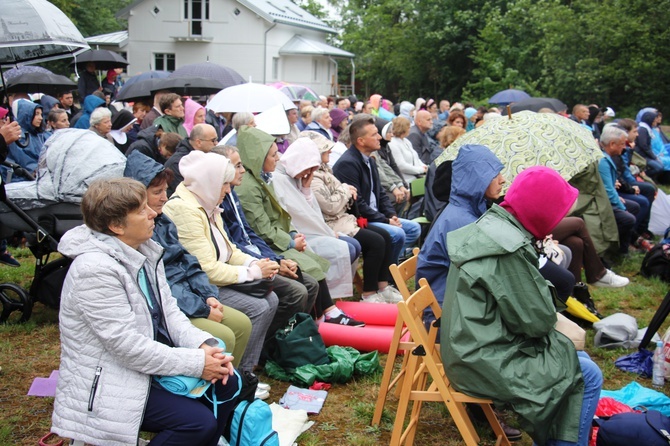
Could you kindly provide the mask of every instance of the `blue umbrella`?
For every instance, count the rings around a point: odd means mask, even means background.
[[[508,89],[499,92],[494,95],[490,98],[488,102],[493,104],[506,105],[515,102],[521,101],[532,97],[525,92],[521,90],[512,89]]]

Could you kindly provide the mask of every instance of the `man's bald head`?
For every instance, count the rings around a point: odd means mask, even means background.
[[[430,112],[426,110],[421,110],[416,113],[414,121],[417,128],[423,133],[425,133],[432,128],[432,116]]]

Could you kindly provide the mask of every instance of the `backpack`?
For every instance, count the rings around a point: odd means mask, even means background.
[[[655,410],[650,410],[644,413],[631,412],[629,413],[619,413],[607,418],[601,418],[594,420],[594,424],[599,426],[596,442],[596,446],[629,446],[633,445],[656,446],[668,446],[670,443],[670,418]]]
[[[272,413],[268,404],[261,400],[256,399],[252,402],[246,401],[241,401],[237,406],[234,411],[230,428],[230,446],[279,446],[279,442],[278,433],[272,429]]]
[[[666,243],[664,238],[662,242],[654,246],[645,256],[642,262],[640,271],[643,276],[647,278],[652,277],[657,277],[666,282],[670,282],[670,243]]]

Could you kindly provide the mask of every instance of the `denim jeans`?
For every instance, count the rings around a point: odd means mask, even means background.
[[[419,224],[410,220],[398,218],[402,225],[402,228],[385,223],[377,222],[370,222],[369,225],[379,227],[385,229],[391,237],[393,249],[392,258],[393,262],[397,263],[398,259],[404,248],[411,248],[417,241],[421,233],[421,228]]]
[[[576,443],[559,440],[549,440],[546,446],[588,446],[589,442],[589,436],[591,429],[592,420],[596,410],[599,399],[601,387],[603,382],[602,374],[598,366],[592,361],[587,353],[581,351],[577,353],[585,385],[581,411],[578,441]]]
[[[349,250],[350,259],[350,263],[353,263],[360,256],[362,248],[360,244],[357,240],[352,237],[347,236],[343,235],[339,235],[339,240],[347,242]]]

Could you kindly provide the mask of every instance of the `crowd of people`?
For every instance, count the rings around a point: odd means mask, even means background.
[[[54,414],[54,431],[61,435],[104,444],[134,443],[140,429],[159,433],[151,443],[195,444],[189,434],[201,429],[199,444],[216,444],[232,403],[223,404],[214,418],[210,406],[168,393],[151,376],[184,374],[212,381],[221,401],[227,401],[240,385],[233,369],[252,374],[267,360],[267,341],[298,312],[310,313],[316,322],[361,327],[365,324],[339,310],[333,299],[354,296],[353,282],[362,260],[361,301],[393,305],[403,298],[390,281],[388,266],[407,257],[424,232],[416,279],[426,277],[446,315],[441,326],[442,355],[453,385],[467,393],[511,404],[525,429],[538,444],[584,444],[603,378],[596,364],[555,331],[556,311],[549,282],[563,302],[582,281],[600,287],[625,287],[630,281],[606,267],[581,217],[570,215],[579,192],[549,168],[529,168],[515,179],[501,203],[503,165],[486,146],[462,145],[453,163],[436,164],[434,160],[462,135],[502,115],[499,109],[422,99],[394,104],[377,94],[362,102],[355,97],[323,97],[318,101],[301,101],[285,113],[291,132],[273,136],[256,127],[253,113],[222,114],[206,109],[206,98],[185,98],[167,91],[156,93],[152,104],[114,102],[114,87],[108,95],[98,87],[83,97],[79,111],[70,92],[33,101],[22,93],[10,96],[9,109],[1,109],[0,133],[8,160],[24,169],[2,169],[4,182],[29,181],[35,172],[47,138],[64,128],[89,129],[127,155],[125,178],[95,182],[82,199],[84,225],[65,234],[58,249],[74,261],[64,285],[61,310],[62,366]],[[597,171],[606,191],[619,234],[619,255],[634,249],[650,250],[649,216],[656,189],[653,181],[665,181],[670,170],[670,144],[660,127],[661,115],[657,109],[643,108],[635,119],[614,119],[613,110],[578,104],[565,116],[590,130],[603,152]],[[412,181],[425,181],[425,198],[417,201],[409,193]],[[270,386],[260,383],[255,396],[266,399]],[[423,228],[412,218],[424,215],[432,224]],[[1,263],[15,262],[4,246]],[[551,190],[552,206],[541,201]],[[113,87],[116,78],[111,73],[106,82]],[[510,438],[521,434],[506,426]]]

